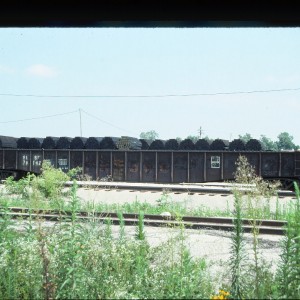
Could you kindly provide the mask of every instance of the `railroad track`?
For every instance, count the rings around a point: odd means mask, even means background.
[[[222,183],[207,184],[209,183],[197,184],[187,184],[183,183],[179,184],[165,184],[155,183],[151,184],[147,183],[135,183],[113,182],[89,181],[77,181],[77,185],[80,187],[91,188],[95,189],[116,190],[121,190],[144,191],[156,191],[161,192],[167,190],[173,192],[183,193],[187,193],[194,194],[192,193],[215,194],[223,194],[225,195],[232,194],[233,186],[234,185]],[[283,190],[278,190],[278,196],[287,197],[294,197],[295,193],[292,191]],[[243,185],[245,186],[240,186],[240,190],[248,191],[251,187]],[[68,181],[70,182],[66,182],[65,186],[72,186],[74,182]]]
[[[230,231],[233,229],[233,218],[215,217],[198,217],[184,216],[179,220],[171,216],[144,214],[144,225],[146,226],[167,227],[165,226],[174,227],[183,225],[188,229],[208,229]],[[35,220],[39,219],[41,220],[55,222],[62,221],[66,222],[71,220],[72,213],[68,211],[63,211],[34,209],[30,210],[28,208],[12,207],[9,208],[4,211],[3,207],[0,207],[0,218],[5,215],[10,217],[13,219],[20,219],[22,220],[31,218]],[[120,220],[117,213],[105,212],[86,212],[82,211],[76,213],[76,219],[79,221],[84,221],[95,220],[104,222],[110,220],[111,224],[116,225],[120,225]],[[259,232],[262,234],[283,235],[285,231],[284,227],[287,223],[285,221],[265,220],[257,220],[259,227]],[[123,215],[124,224],[130,226],[139,224],[138,223],[139,214],[125,213]],[[252,229],[251,220],[247,219],[243,219],[243,226],[244,232],[251,232]]]

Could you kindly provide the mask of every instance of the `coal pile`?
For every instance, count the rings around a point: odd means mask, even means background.
[[[40,146],[44,149],[54,149],[56,148],[56,144],[59,138],[57,137],[55,137],[47,136],[43,141],[42,145]]]
[[[256,139],[251,139],[246,143],[245,148],[245,150],[252,151],[261,151],[262,149],[262,145],[260,141]]]
[[[175,139],[170,139],[166,141],[165,146],[165,150],[178,150],[179,146],[179,144],[177,140]]]
[[[100,142],[101,142],[103,138],[101,137],[90,137],[86,140],[85,144],[85,148],[88,149],[100,149]]]
[[[179,150],[195,150],[195,146],[194,142],[190,139],[184,139],[184,140],[180,142],[179,146]]]
[[[151,144],[151,141],[149,140],[143,139],[139,139],[139,140],[141,143],[142,144],[141,147],[142,150],[148,150]]]
[[[205,139],[199,139],[195,144],[195,149],[198,150],[208,150],[210,149],[210,145],[209,141],[208,141]]]
[[[73,138],[70,144],[70,149],[83,149],[85,148],[85,144],[87,140],[87,138],[83,137],[77,137]]]
[[[216,139],[211,143],[210,148],[210,150],[227,150],[229,146],[229,141],[220,139]]]
[[[234,139],[234,140],[230,142],[229,146],[229,150],[232,151],[244,151],[245,149],[245,144],[243,140],[239,139]]]
[[[29,146],[28,145],[29,138],[27,137],[20,137],[17,141],[17,148],[20,149],[28,149]]]
[[[28,148],[31,149],[40,149],[43,142],[43,138],[29,138],[28,143]]]
[[[158,139],[156,140],[154,140],[151,144],[149,148],[149,150],[165,150],[165,141]]]
[[[56,148],[59,149],[70,149],[70,145],[72,140],[72,138],[68,137],[60,137],[57,142],[56,144]]]
[[[17,148],[17,141],[18,139],[13,137],[7,136],[0,136],[0,148],[15,148],[13,149]]]
[[[119,139],[120,138],[110,137],[104,137],[100,143],[99,147],[101,148],[99,149],[103,149],[116,150],[117,148],[117,143]]]

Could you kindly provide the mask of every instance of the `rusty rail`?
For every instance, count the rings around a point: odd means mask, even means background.
[[[233,229],[233,218],[215,217],[198,217],[184,216],[179,219],[172,216],[168,216],[148,214],[144,214],[144,224],[147,226],[153,226],[160,227],[164,226],[175,227],[183,224],[188,229],[208,229],[230,231]],[[5,215],[10,217],[13,219],[27,219],[29,218],[56,222],[60,221],[67,222],[71,220],[72,213],[69,211],[45,210],[39,209],[32,209],[16,207],[9,207],[4,213],[3,208],[0,214],[0,218]],[[114,225],[119,225],[120,221],[117,213],[107,212],[91,212],[81,211],[76,213],[76,219],[79,221],[97,221],[104,222],[108,220]],[[283,235],[285,230],[286,221],[270,220],[256,220],[256,223],[259,228],[259,232],[262,234]],[[124,225],[137,225],[139,214],[127,213],[123,213]],[[251,219],[243,219],[243,226],[244,232],[251,232],[253,227]]]

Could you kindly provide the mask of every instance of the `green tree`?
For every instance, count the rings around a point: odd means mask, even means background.
[[[152,130],[147,132],[143,132],[140,134],[140,138],[143,139],[144,139],[148,140],[153,141],[157,139],[158,139],[159,135],[156,131]]]
[[[199,138],[198,136],[189,135],[189,137],[188,135],[186,139],[189,139],[192,140],[195,144]]]
[[[243,135],[239,135],[238,137],[240,137],[238,138],[244,141],[244,143],[247,143],[251,138],[252,140],[252,138],[251,134],[247,133]]]
[[[278,146],[276,142],[273,141],[269,138],[264,135],[261,135],[260,140],[260,141],[262,144],[262,149],[265,150],[277,151],[278,150]]]
[[[276,143],[279,151],[280,150],[290,150],[297,149],[297,147],[293,142],[293,136],[286,132],[283,132],[278,135],[278,141]]]

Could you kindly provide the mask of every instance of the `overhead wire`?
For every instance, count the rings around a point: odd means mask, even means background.
[[[95,116],[81,109],[81,111],[85,113],[87,115],[93,118],[98,120],[103,123],[105,123],[117,129],[130,133],[132,133],[132,132],[125,129],[117,126],[109,122],[103,120],[98,117]]]
[[[156,98],[179,97],[184,97],[207,96],[228,95],[245,94],[262,93],[281,92],[292,91],[296,91],[300,90],[300,88],[286,88],[284,89],[277,89],[261,90],[239,91],[224,92],[202,93],[196,93],[178,94],[174,94],[140,95],[49,95],[27,94],[1,93],[0,92],[0,96],[15,97],[24,97],[47,98]]]
[[[10,123],[14,123],[28,121],[36,120],[41,119],[50,118],[58,116],[66,115],[71,114],[78,113],[78,110],[57,114],[50,115],[37,117],[30,118],[24,119],[15,120],[5,121],[0,121],[1,124]],[[123,128],[117,126],[100,118],[89,113],[81,109],[80,109],[81,111],[90,117],[94,118],[103,123],[105,123],[117,129],[130,133],[133,133]]]
[[[40,119],[48,118],[64,115],[75,113],[78,113],[78,110],[77,110],[75,111],[74,111],[63,113],[51,115],[44,116],[31,118],[25,119],[14,120],[8,121],[0,121],[1,124],[8,123],[13,123],[27,121],[35,120]]]

